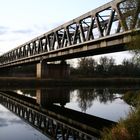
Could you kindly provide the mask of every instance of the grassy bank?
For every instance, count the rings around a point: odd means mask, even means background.
[[[116,126],[111,129],[105,129],[102,135],[102,140],[140,140],[140,91],[135,91],[137,92],[129,92],[125,94],[123,98],[124,98],[125,101],[133,106],[133,108],[130,112],[125,120],[120,120],[120,121],[117,126]]]
[[[130,112],[126,120],[121,120],[118,125],[110,130],[108,129],[106,129],[102,135],[103,135],[102,140],[140,140],[140,108],[136,109],[134,112],[134,110]]]

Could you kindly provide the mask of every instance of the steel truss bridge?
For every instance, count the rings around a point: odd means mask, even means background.
[[[132,37],[133,37],[132,32],[139,32],[140,24],[140,4],[135,2],[135,0],[131,0],[131,4],[128,0],[114,0],[106,4],[83,15],[64,24],[42,35],[35,38],[0,56],[0,68],[23,64],[28,63],[38,62],[44,60],[48,62],[55,61],[59,61],[67,59],[75,58],[94,55],[120,51],[126,50],[126,44],[130,42]]]

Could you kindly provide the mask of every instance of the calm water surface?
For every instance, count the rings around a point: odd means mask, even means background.
[[[109,89],[84,89],[80,90],[78,89],[71,92],[71,98],[70,103],[68,103],[67,102],[66,107],[83,112],[96,116],[110,120],[114,121],[118,121],[121,118],[125,118],[131,107],[120,98],[123,96],[123,90],[117,91],[115,88],[115,90]]]
[[[68,88],[64,88],[60,87],[62,88],[46,88],[40,89],[42,88],[34,89],[17,89],[11,90],[19,94],[22,94],[29,97],[36,99],[36,102],[40,104],[40,106],[45,107],[47,101],[47,105],[50,101],[53,104],[60,106],[81,112],[114,121],[118,121],[121,118],[125,118],[132,107],[123,101],[122,96],[126,93],[131,90],[135,90],[137,89],[117,88],[74,88],[76,89]],[[1,105],[0,106],[0,140],[48,140],[48,138],[23,121],[22,119],[18,117]]]
[[[48,138],[44,135],[27,124],[22,120],[11,112],[1,105],[0,106],[0,140],[48,140]]]

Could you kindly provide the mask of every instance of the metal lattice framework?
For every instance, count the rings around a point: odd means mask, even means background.
[[[90,55],[89,50],[93,52],[94,55],[94,49],[101,48],[116,45],[121,45],[127,43],[127,41],[125,41],[117,43],[116,44],[112,43],[117,38],[121,39],[128,34],[129,34],[132,29],[139,29],[140,23],[139,3],[136,3],[135,0],[131,0],[131,6],[128,0],[113,0],[113,1],[102,6],[83,15],[48,32],[38,37],[33,39],[26,43],[0,56],[0,67],[19,64],[26,63],[34,61],[39,61],[45,59],[49,61],[67,59],[67,57],[72,58],[79,57],[78,53],[79,54],[83,55]],[[106,45],[103,45],[105,41]]]

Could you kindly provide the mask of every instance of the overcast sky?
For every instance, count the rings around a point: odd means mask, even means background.
[[[106,3],[112,1],[110,0],[0,0],[0,54],[20,45],[31,39],[48,31],[62,24],[79,16],[100,6]],[[121,58],[128,57],[131,56],[127,53],[123,53],[123,55],[121,55],[122,53],[116,54],[118,53],[112,55],[115,57],[117,57]]]

